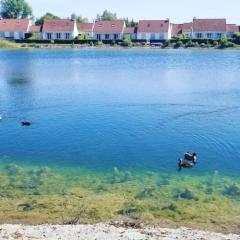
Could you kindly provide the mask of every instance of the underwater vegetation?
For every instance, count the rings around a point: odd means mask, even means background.
[[[240,232],[240,180],[235,177],[225,176],[217,172],[205,175],[196,175],[177,173],[151,172],[142,170],[120,169],[116,168],[104,171],[94,171],[86,168],[54,167],[27,166],[12,163],[0,165],[0,215],[1,223],[26,223],[30,224],[49,223],[69,224],[86,223],[91,223],[129,218],[146,222],[163,223],[167,225],[185,225],[191,227],[203,227],[223,231]]]

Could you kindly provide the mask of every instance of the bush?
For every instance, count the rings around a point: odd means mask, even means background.
[[[233,39],[234,43],[239,44],[240,44],[240,32],[236,32],[235,34],[234,32]]]
[[[33,33],[29,38],[26,39],[30,40],[40,40],[40,39],[39,35]]]
[[[218,42],[216,41],[214,41],[213,44],[214,47],[217,47],[218,46]]]
[[[122,43],[122,46],[127,47],[131,47],[132,45],[132,41],[130,37],[131,36],[126,35],[126,37],[125,35]]]
[[[76,40],[89,40],[89,36],[86,34],[82,34],[78,35],[75,39]]]
[[[182,45],[184,45],[182,41],[178,40],[180,41],[178,41],[174,44],[174,48],[179,48],[184,46]]]
[[[163,47],[167,47],[171,46],[171,39],[170,41],[169,39],[165,41],[163,45]]]
[[[185,47],[188,47],[186,48],[191,47],[195,47],[197,45],[193,42],[191,41],[193,40],[190,40],[186,43]]]

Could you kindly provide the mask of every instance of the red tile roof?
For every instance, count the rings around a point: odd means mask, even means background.
[[[124,33],[127,34],[131,34],[136,33],[136,28],[134,27],[127,27],[124,29]]]
[[[74,21],[73,21],[69,19],[45,19],[44,22],[42,31],[45,32],[73,32],[74,28]]]
[[[29,24],[30,24],[30,20],[28,19],[0,19],[0,31],[3,32],[28,32]]]
[[[123,20],[114,20],[112,21],[96,21],[94,25],[94,30],[92,31],[99,33],[119,33],[123,32],[125,24],[125,21]]]
[[[89,33],[87,32],[92,32],[93,28],[93,23],[77,23],[77,27],[79,32],[84,32]]]
[[[226,19],[198,19],[194,18],[193,21],[193,31],[196,32],[226,32]]]
[[[183,26],[183,33],[190,32],[192,32],[193,28],[192,30],[193,26],[193,23],[191,22],[189,23],[184,23]]]
[[[238,32],[239,31],[239,27],[235,24],[227,24],[227,32],[233,32],[231,33]]]
[[[169,20],[140,20],[139,23],[138,28],[138,32],[149,33],[164,33],[168,32],[169,28],[170,25]]]
[[[183,26],[183,24],[172,24],[172,36],[179,35],[177,34],[182,34]]]
[[[41,31],[41,27],[39,26],[33,25],[31,26],[30,27],[29,32],[40,32]]]

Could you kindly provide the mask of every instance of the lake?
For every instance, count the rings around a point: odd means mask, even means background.
[[[106,209],[102,204],[95,206],[99,211],[99,218],[88,213],[83,219],[100,221],[118,218],[124,216],[146,219],[169,219],[174,222],[191,222],[202,223],[204,219],[215,227],[223,226],[228,229],[239,229],[240,222],[237,217],[240,201],[239,157],[240,153],[240,130],[239,126],[240,112],[240,50],[204,50],[94,49],[68,50],[13,50],[0,52],[0,113],[4,118],[0,123],[0,158],[3,197],[0,201],[10,201],[8,208],[2,205],[1,209],[10,223],[16,216],[24,222],[35,217],[39,211],[38,204],[45,204],[45,208],[41,211],[42,222],[50,218],[47,214],[50,208],[55,214],[51,220],[58,223],[61,210],[51,205],[51,201],[47,196],[57,196],[60,202],[68,199],[69,191],[80,194],[91,213],[93,206],[89,202],[89,197],[103,201],[111,198],[115,205],[110,209]],[[196,152],[199,156],[199,163],[192,169],[185,169],[179,173],[177,169],[177,160],[187,151]],[[197,206],[206,210],[205,215],[194,212],[196,217],[191,216],[192,206]],[[18,205],[21,198],[23,203],[31,205],[31,209],[19,209]],[[32,125],[28,127],[21,127],[22,120],[32,121]],[[127,201],[127,213],[122,210]],[[68,217],[72,213],[66,209]],[[17,201],[11,194],[17,195]],[[13,205],[16,212],[11,212]],[[62,200],[62,192],[66,194]]]

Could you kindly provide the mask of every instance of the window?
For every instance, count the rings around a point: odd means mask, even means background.
[[[212,38],[212,33],[207,33],[207,38]]]
[[[52,34],[51,33],[47,33],[47,39],[50,40],[52,39]]]
[[[118,34],[114,34],[114,40],[118,40],[119,39],[119,35]]]
[[[221,38],[222,37],[222,33],[217,33],[217,38]]]
[[[202,38],[202,33],[196,33],[196,37],[198,38]]]
[[[148,24],[147,27],[150,27],[150,24]]]
[[[101,40],[101,35],[99,34],[96,35],[97,39],[97,40]]]
[[[110,39],[110,35],[109,34],[105,34],[105,39],[108,40]]]
[[[56,37],[57,39],[61,39],[61,33],[56,33]]]
[[[66,33],[66,38],[67,40],[70,39],[70,33]]]

